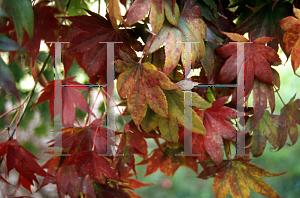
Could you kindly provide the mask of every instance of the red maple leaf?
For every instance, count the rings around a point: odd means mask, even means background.
[[[273,85],[274,81],[270,63],[274,65],[278,65],[281,61],[278,55],[275,50],[268,46],[265,46],[265,44],[270,42],[276,38],[262,37],[253,41],[253,43],[246,43],[244,52],[245,60],[242,65],[237,65],[237,43],[230,43],[220,48],[215,49],[222,59],[228,58],[222,68],[219,74],[219,80],[223,83],[229,83],[235,79],[240,73],[237,74],[237,66],[239,71],[242,66],[245,66],[244,70],[245,84],[245,96],[249,93],[252,87],[254,81],[254,77],[261,82],[268,85]],[[241,35],[232,33],[225,33],[230,39],[238,42],[242,42],[249,41]]]
[[[35,156],[22,146],[21,146],[17,140],[10,140],[12,141],[1,142],[0,145],[0,156],[1,158],[5,156],[6,154],[6,165],[8,174],[13,169],[15,169],[20,174],[17,186],[19,186],[17,188],[22,184],[24,188],[25,188],[31,192],[31,188],[30,190],[31,185],[34,185],[33,182],[39,183],[35,175],[36,174],[42,176],[47,176],[47,173],[39,166],[35,160],[35,159],[39,159],[35,157]],[[3,178],[0,179],[2,180],[7,181]]]
[[[30,58],[30,66],[33,77],[36,82],[37,77],[39,73],[39,69],[35,63],[35,61],[39,53],[40,45],[42,40],[49,41],[57,41],[60,34],[61,29],[60,28],[60,24],[59,20],[55,18],[55,15],[62,14],[59,10],[53,6],[47,6],[51,1],[39,1],[34,7],[34,25],[33,36],[31,40],[26,32],[23,39],[22,46],[26,46],[27,51]],[[46,86],[47,80],[42,76],[39,81],[43,85],[41,86]],[[51,46],[53,51],[54,45]],[[50,46],[50,44],[47,45]]]
[[[88,175],[95,181],[102,184],[106,184],[107,183],[106,178],[107,178],[120,181],[120,179],[116,174],[112,168],[110,163],[105,157],[101,156],[99,156],[99,153],[93,150],[92,151],[88,151],[82,152],[75,157],[63,164],[66,165],[70,165],[75,164],[76,171],[81,175]]]
[[[63,166],[59,168],[56,176],[57,180],[57,187],[59,198],[61,198],[65,197],[65,194],[67,194],[72,198],[77,198],[79,194],[79,181],[77,171],[76,173],[74,165],[73,165],[70,166]]]
[[[216,164],[220,164],[222,162],[224,154],[223,142],[223,138],[228,140],[235,141],[236,135],[236,130],[232,123],[228,120],[234,119],[238,116],[239,117],[243,115],[242,113],[239,113],[234,109],[224,106],[224,104],[228,99],[228,97],[223,97],[218,99],[212,103],[212,107],[204,110],[203,123],[207,132],[205,136],[204,143],[204,147],[212,159]]]
[[[126,30],[115,30],[110,22],[100,15],[87,10],[86,11],[93,16],[89,16],[83,15],[81,16],[65,17],[72,22],[71,28],[76,29],[81,31],[81,32],[73,36],[71,42],[70,47],[65,51],[72,51],[76,60],[81,68],[83,68],[86,73],[90,78],[90,83],[96,82],[98,78],[97,76],[101,74],[105,79],[106,73],[107,47],[106,44],[98,42],[114,42],[121,41],[124,43],[116,44],[115,47],[115,58],[119,58],[119,49],[128,54],[136,60],[137,56],[134,50],[141,51],[143,50],[142,45],[128,34]]]
[[[89,107],[85,99],[80,93],[78,90],[88,90],[88,88],[86,87],[62,87],[62,123],[64,127],[68,127],[73,126],[75,118],[75,109],[74,104],[80,109],[83,111],[87,112],[89,111]],[[54,86],[55,80],[48,82],[47,86],[42,90],[43,92],[40,96],[38,100],[33,106],[32,108],[38,104],[45,101],[50,100],[49,104],[49,108],[51,116],[51,120],[53,121],[54,115],[58,115],[56,114],[60,112],[54,112]],[[62,84],[72,85],[76,86],[77,85],[83,85],[73,80],[74,80],[75,76],[71,77],[69,77],[64,80],[62,80]]]

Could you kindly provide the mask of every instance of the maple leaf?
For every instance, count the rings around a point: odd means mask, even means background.
[[[117,83],[117,88],[120,98],[123,99],[127,98],[128,108],[132,118],[136,125],[140,125],[142,121],[146,114],[148,104],[150,108],[163,117],[168,117],[168,105],[166,97],[162,89],[170,90],[173,89],[180,89],[178,86],[171,82],[169,78],[163,73],[157,70],[157,69],[154,65],[147,63],[126,62],[121,60],[115,60],[115,68],[116,72],[121,73],[118,78]]]
[[[90,177],[91,176],[87,175],[82,179],[80,187],[82,193],[86,194],[84,195],[88,195],[92,198],[96,198],[96,196],[94,190],[94,186],[90,179]]]
[[[69,166],[63,166],[59,168],[56,176],[57,184],[57,189],[59,197],[60,198],[64,198],[67,193],[70,197],[71,198],[77,198],[79,194],[79,182],[78,175],[75,169],[75,166],[73,165]]]
[[[196,156],[198,159],[200,163],[210,158],[209,154],[206,151],[204,147],[204,143],[205,135],[201,134],[192,133],[192,153],[194,154],[198,154],[198,156]],[[180,125],[178,135],[179,133],[179,139],[178,141],[179,145],[185,146],[184,145],[184,127]],[[204,111],[196,109],[195,112],[200,116],[202,120],[203,118]]]
[[[161,145],[161,146],[163,150],[159,149],[160,148],[155,149],[152,151],[152,155],[148,160],[144,160],[138,164],[141,165],[147,163],[148,163],[145,176],[149,175],[157,171],[158,169],[167,176],[173,176],[180,166],[185,166],[190,168],[197,173],[198,171],[198,166],[196,162],[194,160],[194,164],[189,158],[191,157],[183,156],[175,156],[175,154],[179,154],[180,151],[178,149],[174,149],[169,147],[166,147],[166,144]]]
[[[267,2],[256,10],[254,13],[245,20],[234,30],[236,33],[243,34],[247,32],[251,32],[251,37],[253,40],[262,37],[277,37],[273,40],[267,45],[273,48],[277,53],[278,49],[278,43],[280,43],[281,48],[285,50],[285,43],[283,42],[283,38],[284,32],[278,25],[281,19],[282,19],[293,14],[291,12],[292,6],[289,2],[277,2],[274,8],[274,2]],[[284,50],[287,55],[288,51]]]
[[[171,0],[135,0],[128,11],[127,15],[127,19],[126,22],[131,25],[143,19],[149,11],[150,10],[149,16],[149,20],[152,30],[153,33],[157,34],[162,27],[165,20],[165,15],[167,19],[172,25],[177,26],[178,24],[180,12],[179,14],[179,8],[176,2]]]
[[[110,163],[105,157],[101,156],[99,156],[99,153],[93,150],[91,151],[85,151],[80,153],[75,157],[63,164],[66,165],[70,165],[75,164],[76,171],[80,174],[83,175],[88,175],[95,181],[102,184],[106,184],[107,182],[106,183],[107,178],[120,181],[120,179],[113,170]]]
[[[284,118],[286,122],[286,126],[285,127],[281,126],[280,127],[279,129],[285,131],[285,133],[282,133],[279,138],[279,142],[280,140],[283,144],[285,143],[287,138],[287,134],[288,134],[293,146],[297,142],[298,138],[298,133],[297,124],[300,125],[300,99],[296,99],[295,101],[296,94],[290,99],[289,103],[285,104],[283,108],[281,110],[280,115]]]
[[[184,112],[184,94],[192,94],[192,103],[196,108],[203,109],[209,108],[211,105],[206,101],[200,97],[197,93],[193,92],[189,93],[185,93],[181,91],[170,91],[164,91],[168,102],[169,119],[164,118],[150,111],[148,111],[142,123],[142,126],[145,131],[148,132],[157,128],[158,126],[161,133],[161,136],[170,142],[177,142],[179,137],[178,134],[179,129],[178,127],[178,123],[184,126],[185,125],[185,121],[184,117],[187,116]],[[195,133],[202,134],[206,134],[203,124],[202,120],[197,115],[195,111],[191,108],[192,114],[192,118],[187,118],[188,122],[186,127],[190,130]]]
[[[267,99],[268,99],[271,111],[273,113],[275,109],[275,95],[273,87],[262,83],[256,80],[254,80],[253,88],[253,103],[254,107],[253,109],[254,115],[253,117],[254,121],[251,130],[253,130],[259,121],[263,116],[267,107]]]
[[[113,198],[118,198],[122,197],[123,198],[141,198],[141,197],[133,193],[127,189],[126,188],[128,187],[124,187],[120,185],[119,186],[119,187],[112,186],[99,184],[100,183],[96,183],[94,187],[95,189],[95,193],[97,197],[98,198],[108,198],[106,197]]]
[[[109,12],[108,12],[111,23],[114,29],[118,31],[119,29],[119,27],[117,23],[117,19],[119,21],[123,24],[127,26],[129,25],[124,21],[124,20],[121,14],[120,7],[120,1],[118,0],[109,0],[108,8]]]
[[[56,17],[54,16],[62,13],[58,9],[52,6],[47,6],[51,1],[41,1],[34,5],[34,23],[33,36],[31,40],[28,35],[29,34],[24,34],[22,45],[25,45],[29,55],[30,59],[30,68],[35,82],[40,71],[35,63],[38,53],[39,55],[40,44],[42,40],[49,41],[57,41],[59,36],[60,28],[60,23]],[[39,81],[41,85],[45,87],[47,82],[44,76],[42,75]],[[53,44],[51,48],[55,48]]]
[[[93,16],[81,15],[83,16],[64,17],[72,22],[71,28],[75,29],[80,30],[79,34],[78,32],[72,37],[70,47],[65,51],[72,51],[75,58],[80,67],[81,67],[90,78],[90,83],[96,83],[98,78],[97,75],[102,75],[104,79],[106,75],[107,51],[107,45],[99,42],[118,42],[122,41],[124,43],[115,45],[115,58],[119,58],[119,52],[120,48],[123,52],[126,52],[131,57],[136,60],[137,56],[134,50],[141,51],[143,50],[141,43],[129,35],[126,30],[115,30],[110,22],[103,17],[97,14],[87,10],[86,11]]]
[[[22,146],[21,146],[17,140],[9,140],[11,141],[1,142],[0,145],[0,156],[3,157],[6,155],[6,163],[7,171],[8,175],[9,173],[12,169],[15,169],[20,174],[17,188],[22,184],[25,188],[31,192],[31,185],[34,185],[33,182],[39,183],[35,175],[36,174],[44,177],[48,174],[39,166],[35,160],[35,159],[39,159],[35,157],[35,156]],[[3,178],[0,179],[3,180]],[[6,181],[5,178],[4,181]]]
[[[89,111],[89,107],[85,99],[80,93],[78,90],[88,90],[88,88],[86,87],[80,87],[62,87],[62,123],[64,127],[66,127],[73,126],[75,118],[75,109],[74,104],[80,109],[83,111],[87,112]],[[51,116],[51,118],[52,122],[55,114],[56,116],[58,112],[54,112],[54,86],[55,80],[48,82],[47,86],[41,91],[43,91],[38,100],[33,106],[32,108],[36,106],[38,104],[45,101],[50,100],[49,103],[49,108]],[[72,85],[77,86],[75,85],[83,85],[73,80],[74,80],[75,76],[73,77],[69,77],[61,81],[62,84]]]
[[[244,52],[245,60],[242,65],[237,65],[237,43],[230,43],[216,50],[221,58],[227,59],[221,70],[219,74],[219,78],[220,82],[225,83],[229,83],[234,80],[237,76],[237,69],[240,76],[240,68],[244,65],[245,89],[245,96],[249,93],[253,84],[254,77],[263,83],[269,85],[273,85],[274,81],[270,63],[274,65],[278,65],[281,61],[277,53],[270,47],[263,45],[275,39],[273,38],[266,37],[262,37],[253,41],[253,43],[245,43],[245,48]],[[224,33],[232,40],[239,42],[244,42],[249,40],[240,35],[232,33]]]
[[[130,173],[131,168],[127,167],[124,167],[123,170],[122,176],[121,178],[125,181],[121,184],[125,186],[126,186],[131,189],[134,189],[148,186],[156,184],[154,182],[152,183],[146,183],[146,184],[134,179],[132,179],[128,178],[134,175]]]
[[[214,195],[218,198],[223,198],[227,196],[229,192],[233,198],[245,198],[250,196],[250,191],[248,187],[255,192],[259,193],[265,196],[275,198],[280,198],[280,196],[272,189],[270,185],[265,183],[266,182],[259,177],[270,177],[279,176],[286,173],[270,173],[267,171],[254,164],[248,162],[252,159],[238,158],[233,159],[235,160],[224,160],[219,167],[216,165],[210,166],[208,170],[203,170],[197,178],[207,179],[209,177],[214,177],[213,183],[213,187]]]
[[[267,110],[264,114],[263,116],[259,121],[255,128],[254,129],[253,138],[253,142],[251,145],[251,152],[254,157],[258,157],[261,156],[266,146],[266,141],[268,140],[271,144],[274,147],[271,149],[276,149],[278,146],[278,150],[279,150],[283,147],[279,147],[279,144],[283,146],[285,142],[283,142],[279,141],[280,134],[285,132],[285,131],[281,129],[286,127],[286,125],[285,121],[282,117],[282,116],[270,114]],[[253,116],[247,121],[246,128],[246,132],[251,131],[251,129],[253,125],[254,120]]]
[[[296,18],[292,16],[289,16],[281,20],[280,23],[281,28],[285,31],[285,33],[283,37],[283,41],[285,44],[285,48],[284,48],[286,52],[290,52],[291,50],[291,61],[294,72],[300,67],[300,56],[299,58],[300,48],[300,20],[299,22],[300,16],[300,10],[296,8],[293,8]]]
[[[204,147],[214,162],[219,165],[222,162],[224,154],[223,138],[228,140],[235,141],[236,135],[236,130],[232,123],[228,121],[231,119],[236,119],[236,117],[240,117],[244,114],[238,112],[234,109],[222,105],[228,100],[227,96],[220,98],[213,102],[210,108],[204,110],[203,123],[207,133],[204,140]]]
[[[163,26],[157,35],[154,39],[148,51],[152,53],[158,49],[165,44],[165,54],[166,58],[165,61],[165,65],[163,71],[166,75],[170,74],[172,70],[176,67],[181,56],[182,63],[185,55],[185,48],[183,43],[176,43],[179,42],[201,42],[199,43],[192,43],[192,54],[193,52],[192,61],[192,66],[198,63],[205,55],[205,45],[203,39],[207,38],[206,37],[206,26],[204,22],[200,19],[201,13],[201,6],[193,6],[196,0],[188,0],[185,5],[181,14],[179,18],[178,25],[174,26],[167,22],[165,22]]]
[[[145,159],[147,158],[148,154],[147,147],[148,149],[147,143],[143,136],[142,132],[139,131],[133,121],[131,120],[128,124],[129,129],[123,134],[122,133],[122,138],[118,148],[120,154],[124,154],[122,155],[124,156],[118,157],[117,161],[116,169],[118,169],[119,175],[122,175],[122,171],[123,173],[125,167],[125,163],[134,171],[135,175],[136,175],[134,154],[138,154],[141,157]]]
[[[103,119],[95,119],[89,126],[85,127],[67,128],[63,129],[64,134],[58,138],[53,139],[59,146],[60,144],[59,140],[60,141],[62,140],[61,144],[63,148],[70,148],[67,153],[72,155],[70,156],[74,156],[82,152],[86,151],[90,151],[94,148],[98,153],[105,154],[106,152],[106,146],[107,142],[106,137],[107,128],[100,126],[106,121]],[[69,160],[68,156],[65,161]],[[53,146],[55,145],[50,145]]]

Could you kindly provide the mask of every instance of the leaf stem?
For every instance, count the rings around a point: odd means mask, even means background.
[[[98,92],[92,107],[92,109],[90,109],[90,113],[89,111],[88,116],[85,123],[85,127],[87,124],[90,124],[90,120],[92,111],[94,108],[96,102],[101,90],[99,86],[98,91]]]
[[[12,111],[21,107],[21,105],[18,106],[6,112],[0,116],[0,118]]]
[[[102,87],[101,89],[110,99],[114,101],[114,102],[117,107],[117,104],[115,102],[107,93]],[[118,107],[117,108],[123,120],[124,124],[126,124],[126,122],[123,116]]]
[[[275,91],[278,95],[283,104],[286,105],[283,100],[278,91],[280,91],[278,89],[274,87]]]

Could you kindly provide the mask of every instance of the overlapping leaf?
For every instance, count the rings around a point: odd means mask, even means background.
[[[8,12],[13,18],[18,40],[19,45],[22,41],[24,30],[25,29],[31,39],[33,38],[33,34],[34,18],[33,9],[30,0],[13,0],[9,1],[6,1],[6,9]]]
[[[123,154],[123,156],[117,158],[117,168],[120,175],[124,171],[125,165],[126,163],[133,170],[136,175],[135,165],[135,161],[134,154],[138,154],[142,158],[146,159],[148,155],[147,147],[147,143],[143,136],[142,132],[139,131],[132,120],[128,124],[129,128],[125,130],[118,148],[119,152],[119,154]]]
[[[254,121],[252,127],[252,131],[256,125],[264,114],[266,109],[267,109],[267,101],[268,99],[271,111],[272,112],[274,112],[275,108],[275,95],[273,87],[260,82],[256,80],[255,79],[253,86],[253,101],[254,109],[253,107],[254,115]]]
[[[269,85],[273,85],[274,81],[270,63],[274,65],[278,65],[281,61],[278,55],[271,47],[265,46],[265,43],[269,43],[271,41],[275,38],[263,37],[255,40],[251,43],[246,43],[244,51],[245,61],[243,64],[237,66],[237,43],[230,43],[216,50],[221,58],[228,58],[222,68],[219,74],[219,80],[223,83],[229,83],[235,79],[240,74],[240,70],[242,66],[244,66],[245,88],[245,96],[249,93],[253,84],[254,77],[263,83]],[[239,42],[244,42],[249,40],[240,35],[231,33],[224,33],[232,40]]]
[[[212,107],[209,108],[204,111],[203,122],[205,128],[207,133],[204,138],[204,147],[214,162],[219,165],[222,161],[224,156],[224,151],[223,138],[228,140],[235,141],[236,134],[236,130],[232,123],[228,121],[237,117],[241,117],[243,114],[238,112],[234,109],[227,107],[223,106],[228,99],[228,97],[223,97],[218,99],[212,103]]]
[[[119,30],[119,27],[117,23],[117,20],[121,22],[122,24],[127,25],[128,25],[124,20],[121,14],[120,8],[119,3],[120,5],[120,1],[118,0],[109,0],[109,3],[108,8],[109,12],[108,12],[111,23],[113,28],[117,31]]]
[[[0,87],[4,89],[6,91],[13,95],[19,100],[20,100],[19,92],[18,91],[16,87],[15,81],[14,80],[13,75],[9,68],[5,63],[1,57],[0,58]]]
[[[142,51],[142,45],[132,37],[128,35],[126,30],[115,30],[110,22],[103,17],[90,11],[87,12],[93,16],[88,16],[84,15],[80,16],[67,17],[72,23],[71,28],[76,29],[80,31],[78,34],[78,32],[72,37],[71,44],[67,51],[72,51],[77,62],[81,68],[83,68],[86,73],[90,78],[90,83],[98,82],[97,81],[99,77],[96,76],[101,75],[105,80],[106,72],[107,48],[107,44],[98,42],[118,42],[122,41],[124,43],[116,44],[115,47],[115,54],[109,54],[109,56],[115,56],[115,58],[119,58],[119,51],[120,49],[134,59],[138,58],[134,50]]]
[[[237,159],[223,161],[219,169],[216,164],[212,166],[207,170],[203,170],[198,177],[201,178],[206,179],[209,177],[214,177],[213,186],[214,195],[218,198],[223,198],[227,196],[229,192],[233,198],[247,198],[250,196],[250,192],[249,188],[253,191],[268,197],[277,198],[281,197],[272,189],[270,185],[265,183],[266,182],[260,178],[263,177],[270,177],[279,176],[285,173],[270,173],[267,171],[252,163],[249,163],[249,159],[241,158],[235,158]]]
[[[205,134],[206,132],[202,121],[195,111],[191,109],[192,113],[192,117],[186,119],[189,121],[185,124],[185,117],[187,116],[184,112],[185,107],[184,106],[184,94],[192,94],[192,103],[196,108],[203,109],[209,108],[211,105],[194,92],[190,93],[185,93],[181,91],[164,91],[168,102],[169,119],[164,118],[150,111],[148,111],[142,123],[142,126],[145,131],[148,132],[158,127],[161,133],[162,137],[164,137],[167,141],[172,142],[177,142],[179,137],[178,134],[179,126],[178,128],[178,123],[195,133],[201,134]]]
[[[140,164],[144,164],[146,161],[148,164],[145,176],[149,175],[155,172],[159,169],[166,175],[169,176],[173,176],[180,166],[186,166],[190,168],[197,173],[198,171],[198,165],[195,158],[187,156],[175,156],[175,154],[180,154],[175,152],[180,152],[177,150],[166,147],[165,149],[165,145],[162,145],[164,151],[163,151],[158,148],[153,150],[152,153],[153,153],[149,160],[145,160],[140,163]]]
[[[8,175],[9,173],[12,169],[15,169],[20,175],[18,185],[18,187],[21,183],[25,188],[31,192],[31,185],[34,185],[33,182],[39,183],[35,175],[36,174],[44,177],[48,174],[39,166],[35,160],[36,159],[38,159],[31,153],[29,151],[19,144],[17,140],[10,140],[12,141],[8,141],[2,142],[0,144],[0,157],[4,157],[6,154],[6,165]],[[1,176],[1,180],[5,180]]]
[[[154,65],[147,63],[126,62],[124,61],[118,60],[115,61],[116,71],[120,74],[117,81],[117,88],[120,98],[123,99],[127,98],[127,102],[129,111],[136,125],[140,125],[142,121],[146,114],[147,109],[147,105],[158,114],[163,117],[168,118],[169,115],[168,110],[168,105],[166,97],[162,89],[170,90],[175,89],[179,89],[179,87],[170,81],[170,80],[166,75],[159,71],[157,69]]]
[[[76,173],[77,172],[81,175],[88,175],[95,181],[102,184],[106,184],[107,182],[107,178],[119,181],[120,180],[119,178],[113,170],[110,163],[105,157],[101,156],[99,156],[99,153],[93,150],[92,151],[88,151],[82,152],[64,164],[65,165],[70,165],[75,164]]]
[[[271,2],[266,3],[262,6],[256,9],[254,13],[241,23],[235,30],[236,33],[243,34],[251,31],[251,37],[253,40],[257,39],[261,37],[275,37],[277,38],[269,42],[268,46],[272,47],[277,53],[278,49],[278,44],[280,44],[281,48],[285,49],[285,44],[283,41],[283,36],[284,32],[278,25],[280,20],[288,16],[292,15],[291,10],[293,5],[288,2],[275,2],[269,1]],[[286,49],[284,53],[287,53]]]
[[[75,169],[75,166],[73,165],[69,166],[63,166],[59,168],[56,176],[57,182],[57,189],[59,197],[60,198],[64,198],[67,193],[70,197],[71,198],[77,198],[79,194],[79,182],[78,175]]]
[[[35,63],[37,57],[39,53],[40,46],[42,39],[46,42],[53,42],[58,41],[59,36],[60,32],[60,21],[54,16],[61,13],[57,8],[48,5],[50,1],[39,1],[34,7],[34,21],[33,36],[32,38],[25,33],[22,44],[26,46],[27,51],[30,58],[30,66],[33,78],[34,78],[35,82],[39,73],[39,69]],[[42,75],[39,80],[39,81],[44,88],[47,82],[44,76]],[[52,45],[52,49],[55,47]]]
[[[285,120],[280,116],[271,114],[267,111],[266,110],[263,116],[259,121],[254,130],[253,137],[253,142],[251,146],[251,152],[254,157],[258,157],[261,156],[266,146],[266,141],[268,140],[271,144],[274,147],[271,149],[277,149],[275,148],[281,149],[283,145],[284,145],[286,140],[281,140],[278,138],[284,134],[282,133],[287,133],[287,131],[283,130],[286,126]],[[246,132],[251,131],[252,125],[253,127],[254,120],[253,116],[247,121],[246,128]],[[279,146],[282,145],[281,147]]]
[[[299,57],[300,51],[300,20],[299,22],[300,16],[300,10],[294,7],[294,11],[296,18],[292,16],[289,16],[281,20],[280,23],[281,28],[285,31],[285,33],[283,37],[283,41],[285,44],[285,48],[284,48],[286,52],[290,52],[291,50],[291,61],[294,72],[300,67],[300,55]]]
[[[210,157],[208,153],[206,151],[204,147],[204,145],[205,135],[201,134],[192,133],[192,154],[197,154],[197,156],[196,156],[200,164],[203,165],[203,162],[206,160],[210,159]],[[179,145],[185,146],[184,143],[184,128],[182,125],[179,130],[179,141],[178,139]],[[196,114],[203,114],[204,112],[200,110],[194,110],[198,113]],[[203,119],[203,115],[201,118]]]
[[[106,121],[103,119],[95,119],[90,125],[86,127],[82,127],[70,128],[63,129],[64,134],[58,138],[53,139],[57,145],[62,145],[63,148],[70,148],[67,153],[72,155],[70,156],[74,156],[82,152],[91,150],[94,148],[97,152],[101,154],[105,154],[106,152],[106,147],[107,143],[106,136],[107,128],[100,126]],[[58,141],[62,140],[62,142]],[[69,158],[65,159],[68,160]],[[55,145],[50,145],[53,146]]]
[[[75,118],[75,109],[74,104],[80,109],[83,111],[88,112],[89,108],[87,103],[85,99],[78,90],[86,90],[89,88],[85,87],[80,87],[76,86],[78,87],[62,87],[62,122],[64,127],[66,127],[73,126]],[[55,81],[53,80],[48,83],[46,87],[42,90],[43,92],[40,96],[38,100],[32,108],[38,104],[45,101],[49,100],[49,108],[51,116],[51,118],[52,122],[55,114],[56,116],[58,112],[54,112],[54,85]],[[75,77],[69,77],[67,78],[60,83],[64,84],[77,86],[75,85],[83,85],[75,81],[73,81]]]
[[[287,139],[287,136],[288,134],[293,146],[297,142],[298,138],[298,133],[297,124],[300,125],[300,99],[296,99],[295,101],[296,93],[291,99],[281,110],[281,111],[280,115],[284,118],[286,122],[286,127],[280,126],[280,130],[282,130],[286,132],[284,134],[283,132],[279,138],[280,141],[284,144]]]
[[[127,19],[126,22],[130,24],[133,24],[143,19],[149,11],[150,9],[149,19],[151,26],[152,30],[156,35],[162,27],[165,20],[165,15],[167,19],[172,25],[177,26],[178,24],[179,18],[180,12],[179,14],[179,9],[177,3],[173,0],[173,4],[171,0],[137,0],[135,1],[134,1],[129,10],[127,15]]]
[[[193,66],[199,62],[205,55],[205,45],[203,39],[207,38],[206,37],[206,26],[204,22],[200,19],[201,13],[201,6],[194,6],[196,0],[188,0],[185,5],[181,14],[179,18],[178,25],[174,26],[166,21],[163,26],[155,38],[149,50],[150,53],[152,53],[158,49],[163,45],[165,45],[165,55],[166,57],[163,72],[168,75],[176,67],[181,55],[181,60],[184,61],[185,51],[184,43],[177,43],[180,42],[200,42],[198,43],[193,43],[192,46],[192,62]]]

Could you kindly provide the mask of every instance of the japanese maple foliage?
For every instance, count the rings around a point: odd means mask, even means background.
[[[223,198],[230,193],[232,197],[250,197],[250,189],[267,197],[281,197],[260,177],[275,177],[285,173],[271,173],[250,162],[252,157],[262,157],[268,141],[277,152],[285,146],[288,136],[293,146],[297,142],[300,122],[300,101],[295,95],[285,104],[278,91],[282,89],[281,74],[274,66],[281,64],[279,45],[287,57],[291,56],[291,64],[296,77],[300,63],[300,13],[298,1],[271,1],[227,0],[107,0],[104,6],[99,2],[99,13],[89,10],[90,3],[80,0],[4,0],[0,5],[0,51],[8,56],[0,56],[0,87],[16,98],[19,105],[6,112],[2,112],[8,97],[0,89],[0,119],[16,110],[15,116],[0,134],[4,136],[8,132],[7,140],[0,143],[0,162],[5,170],[0,176],[7,197],[15,196],[6,190],[13,187],[16,193],[21,185],[32,194],[32,186],[38,184],[37,192],[51,184],[55,184],[58,197],[125,198],[141,197],[134,190],[156,184],[140,182],[137,166],[146,165],[144,177],[159,171],[171,178],[182,166],[190,168],[199,179],[213,178],[213,192],[216,197]],[[17,133],[20,122],[29,122],[25,114],[31,110],[44,109],[44,104],[48,104],[49,121],[53,121],[61,111],[62,125],[57,136],[48,141],[50,150],[44,152],[52,156],[43,165],[39,165],[36,157],[18,142],[17,138],[27,134]],[[115,98],[109,94],[112,90],[107,76],[109,55],[114,57],[114,69],[115,91],[123,102],[113,105],[119,109],[120,115],[114,115],[121,120],[113,130],[108,121],[111,117],[110,105],[96,106],[101,102]],[[53,79],[53,72],[57,56],[54,42],[62,42],[63,79]],[[34,79],[35,84],[26,99],[21,89],[22,79],[29,75]],[[87,76],[85,81],[100,89],[94,101],[90,95],[92,89],[79,82],[80,76]],[[182,89],[180,83],[189,79],[203,85],[187,90]],[[237,156],[233,152],[241,139],[245,140],[245,156]],[[240,76],[244,76],[244,92],[242,96],[237,95],[238,87],[227,85],[237,83]],[[274,114],[276,104],[275,93],[279,96],[283,104],[279,115]],[[244,60],[237,66],[238,54],[239,45],[244,48]],[[19,175],[15,185],[8,178],[14,168]],[[186,43],[191,43],[191,63],[187,63]],[[236,107],[241,98],[246,101],[242,104],[246,112],[237,112]],[[107,42],[114,42],[114,55],[108,54]],[[47,42],[48,52],[40,52],[40,42]],[[36,89],[38,83],[43,87],[38,96]],[[61,86],[61,99],[54,95]],[[105,9],[105,14],[100,15],[100,3]],[[155,142],[156,147],[147,147],[150,141]],[[186,68],[199,69],[187,74]],[[186,142],[185,132],[190,132],[191,136]],[[108,133],[115,133],[115,139],[110,139]],[[84,124],[76,109],[85,117]],[[187,145],[193,155],[186,155]],[[98,98],[101,91],[104,96],[104,100]],[[101,115],[94,109],[104,109]],[[42,177],[42,182],[39,186],[38,177]],[[12,98],[12,105],[17,105]],[[43,113],[41,119],[46,119]]]

